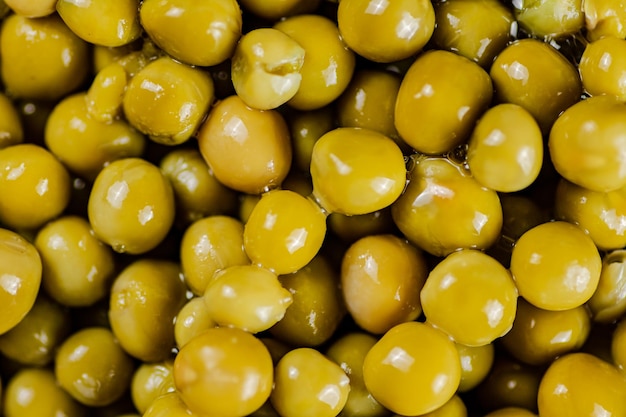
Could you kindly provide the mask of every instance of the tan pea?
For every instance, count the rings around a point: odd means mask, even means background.
[[[341,288],[348,311],[359,326],[370,333],[381,334],[398,324],[416,319],[421,313],[420,292],[426,280],[428,273],[426,262],[421,252],[406,241],[391,235],[376,235],[362,238],[351,245],[344,255],[341,270]]]
[[[198,139],[200,151],[217,179],[226,186],[245,193],[258,194],[280,185],[287,175],[291,164],[292,154],[288,128],[282,115],[274,110],[259,110],[248,107],[240,97],[233,95],[219,102],[214,106],[198,133]]]

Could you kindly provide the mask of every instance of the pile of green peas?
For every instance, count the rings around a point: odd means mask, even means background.
[[[0,415],[7,417],[43,416],[150,417],[382,417],[386,416],[479,417],[626,417],[626,6],[620,0],[339,0],[0,0]]]

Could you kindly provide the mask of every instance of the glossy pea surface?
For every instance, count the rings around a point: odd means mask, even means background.
[[[590,315],[587,309],[583,306],[561,311],[551,311],[538,308],[521,298],[518,301],[518,309],[512,329],[502,338],[502,342],[507,351],[523,362],[533,365],[542,365],[548,363],[557,357],[569,352],[579,350],[587,340],[591,328]]]
[[[476,63],[452,52],[441,50],[424,52],[411,64],[401,83],[395,106],[395,125],[402,139],[416,151],[427,154],[441,154],[453,149],[467,139],[476,120],[487,108],[492,98],[492,82],[488,74]]]
[[[76,307],[92,305],[106,296],[113,278],[114,270],[113,252],[110,248],[95,237],[87,220],[77,216],[64,216],[45,225],[37,234],[34,242],[42,258],[43,264],[43,275],[42,286],[51,297],[63,305]]]
[[[259,194],[280,185],[287,175],[292,159],[292,149],[290,145],[288,128],[283,116],[275,110],[261,110],[250,108],[238,95],[232,95],[217,103],[213,108],[198,133],[199,148],[205,160],[218,180],[228,187],[249,194]]]
[[[310,199],[288,190],[275,190],[263,195],[252,211],[244,229],[243,237],[245,250],[252,263],[262,266],[273,271],[277,274],[284,274],[294,272],[308,264],[318,252],[323,242],[326,231],[326,218],[321,209]]]
[[[548,44],[536,39],[522,39],[511,43],[496,57],[490,70],[490,74],[495,91],[495,98],[500,102],[507,102],[522,106],[536,119],[544,134],[548,133],[552,125],[560,113],[579,100],[582,90],[582,85],[575,67],[558,51]]]
[[[208,330],[189,341],[179,352],[174,362],[174,382],[181,398],[191,411],[203,415],[209,414],[222,416],[243,417],[257,410],[270,397],[274,372],[271,356],[263,343],[250,333],[237,329],[220,327]]]
[[[151,62],[138,72],[130,81],[123,99],[123,106],[124,114],[130,124],[157,142],[168,145],[175,145],[187,141],[197,130],[214,98],[214,86],[212,78],[205,72],[198,69],[184,65],[168,57],[162,57]]]
[[[80,37],[90,43],[113,47],[127,44],[138,38],[141,34],[141,28],[138,17],[139,2],[135,0],[128,0],[118,1],[113,4],[105,0],[91,1],[86,5],[66,0],[61,0],[56,3],[56,10],[69,28]]]
[[[624,263],[626,254],[623,250],[616,250],[603,255],[602,266],[598,287],[590,299],[587,304],[593,316],[594,321],[603,323],[612,322],[620,318],[626,310],[626,271]]]
[[[0,325],[0,335],[5,333],[16,326],[33,307],[40,287],[42,276],[42,263],[41,258],[36,248],[19,234],[7,229],[0,229],[0,261],[4,266],[0,281],[0,309],[3,319]]]
[[[476,250],[467,249],[452,253],[432,269],[421,292],[422,307],[427,320],[447,334],[457,342],[471,346],[480,346],[490,343],[510,330],[516,315],[518,291],[508,271],[492,257]],[[452,305],[457,306],[452,310],[448,307]],[[471,291],[479,287],[481,291]]]
[[[540,128],[531,114],[522,107],[514,104],[499,104],[486,111],[478,121],[468,142],[467,157],[467,163],[472,174],[477,181],[486,187],[501,192],[512,192],[521,190],[532,184],[538,176],[543,162],[543,140]]]
[[[58,351],[56,357],[54,370],[56,378],[60,386],[79,402],[89,406],[102,406],[111,404],[122,396],[130,386],[133,370],[133,363],[131,357],[126,354],[110,330],[100,327],[88,327],[73,334],[63,342]]]
[[[358,128],[337,128],[323,135],[314,145],[311,163],[311,174],[315,198],[326,211],[354,215],[370,213],[388,206],[398,198],[404,188],[406,180],[406,172],[403,154],[397,144],[390,138],[382,134],[368,129]],[[357,155],[353,151],[356,146],[361,150]]]
[[[340,3],[337,14],[338,26],[342,36],[347,45],[358,54],[374,62],[389,62],[401,60],[417,53],[424,47],[432,35],[435,25],[435,16],[432,4],[428,1],[422,0],[405,0],[393,2],[365,2],[356,0],[347,0]]]
[[[424,323],[408,322],[393,327],[371,348],[364,360],[363,371],[365,386],[378,402],[393,412],[405,415],[416,415],[428,413],[442,406],[454,395],[460,382],[461,368],[458,354],[452,341],[442,332]],[[413,395],[419,391],[419,396]]]
[[[598,358],[586,353],[573,353],[561,357],[552,363],[542,378],[539,390],[538,400],[539,414],[546,417],[559,416],[582,413],[591,415],[601,413],[612,415],[619,415],[626,412],[626,377],[612,365]]]
[[[136,254],[144,253],[157,246],[165,237],[174,221],[175,202],[172,187],[169,181],[153,163],[137,158],[124,158],[107,165],[97,176],[89,196],[88,207],[88,215],[89,221],[97,237],[109,245],[116,251]]]
[[[69,170],[89,180],[93,180],[107,163],[126,157],[140,157],[144,152],[146,139],[143,134],[122,120],[111,120],[108,124],[90,117],[88,102],[89,96],[84,93],[78,93],[67,97],[56,104],[46,122],[44,136],[46,146]]]
[[[439,3],[435,6],[436,24],[432,39],[436,45],[443,49],[455,52],[479,64],[484,68],[490,67],[494,58],[507,44],[511,38],[511,29],[514,19],[512,12],[499,2],[492,0],[453,0]]]
[[[587,45],[583,53],[579,66],[579,70],[584,88],[586,92],[593,96],[606,94],[616,96],[622,101],[626,101],[626,59],[623,57],[626,52],[626,40],[613,37],[605,37]]]
[[[281,320],[284,316],[286,311],[293,301],[291,293],[282,286],[277,276],[273,272],[255,265],[244,265],[240,266],[232,266],[215,273],[208,284],[203,297],[210,317],[220,326],[235,327],[253,333],[257,333],[268,329]]]
[[[391,206],[391,213],[395,224],[408,240],[421,249],[435,256],[444,256],[458,249],[464,248],[485,249],[493,245],[499,236],[503,221],[502,207],[498,195],[494,190],[484,187],[473,178],[465,167],[450,159],[438,157],[416,157],[409,172],[409,182],[403,193]]]
[[[180,274],[179,266],[172,262],[148,259],[140,259],[127,266],[115,279],[111,288],[108,316],[112,330],[124,350],[134,357],[146,362],[153,362],[165,360],[169,355],[174,345],[174,319],[184,302],[185,290]],[[154,322],[153,317],[159,317],[158,321]]]
[[[175,58],[187,64],[203,66],[211,66],[219,64],[231,56],[242,31],[242,20],[241,11],[238,4],[235,0],[214,0],[199,3],[191,0],[148,0],[141,3],[139,14],[141,25],[153,41],[166,52]]]
[[[274,28],[284,33],[296,41],[305,50],[305,58],[300,73],[302,77],[298,91],[287,103],[292,107],[299,110],[314,110],[329,104],[337,98],[346,88],[353,74],[355,66],[355,55],[344,43],[339,30],[335,23],[324,16],[308,14],[303,14],[289,17],[275,24]]]
[[[70,177],[68,171],[54,155],[46,149],[31,143],[22,143],[0,150],[0,194],[7,196],[0,201],[0,220],[4,224],[13,228],[24,229],[34,229],[60,215],[67,206],[70,199]]]
[[[352,244],[343,256],[341,271],[341,288],[347,308],[352,317],[361,328],[375,334],[382,334],[399,323],[415,320],[422,312],[419,295],[428,274],[426,262],[421,252],[406,241],[391,235],[378,235],[365,237]]]
[[[275,386],[270,398],[272,404],[282,417],[327,417],[336,416],[345,406],[350,390],[350,380],[342,368],[321,353],[311,348],[298,348],[289,352],[282,357],[276,366],[275,377]]]
[[[620,156],[623,126],[626,122],[626,104],[613,96],[595,96],[579,102],[566,109],[554,124],[549,136],[549,147],[551,160],[558,173],[564,178],[573,183],[590,190],[606,192],[613,191],[626,186],[626,169]],[[593,135],[593,142],[587,139]]]
[[[598,286],[602,262],[597,249],[590,237],[576,226],[566,222],[557,221],[542,224],[527,231],[518,239],[513,250],[510,268],[520,295],[537,307],[549,310],[565,310],[577,307],[589,300]]]
[[[180,247],[181,266],[187,287],[195,294],[202,295],[214,274],[218,271],[231,266],[248,264],[250,261],[244,249],[243,240],[244,224],[231,216],[216,215],[200,219],[190,225],[184,232]]]
[[[270,333],[277,339],[292,346],[303,347],[313,347],[321,345],[329,340],[335,333],[345,315],[345,306],[341,294],[339,273],[325,256],[319,254],[305,266],[290,274],[279,275],[279,280],[284,288],[291,293],[293,301],[285,313],[284,317],[270,329]]]

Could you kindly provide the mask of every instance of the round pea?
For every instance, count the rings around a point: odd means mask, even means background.
[[[602,260],[602,268],[597,289],[586,304],[590,308],[594,322],[609,323],[619,319],[626,311],[626,271],[624,263],[626,252],[622,250],[617,250],[606,253]]]
[[[352,215],[371,213],[391,205],[401,195],[406,183],[406,172],[403,154],[397,144],[390,138],[382,134],[368,129],[358,128],[337,128],[325,134],[316,141],[313,150],[310,168],[315,198],[326,211]],[[358,153],[353,151],[359,149]]]
[[[412,64],[405,75],[399,89],[394,111],[395,125],[402,139],[411,147],[419,152],[429,154],[444,154],[467,140],[476,121],[491,102],[493,89],[490,77],[478,64],[464,57],[448,51],[440,50],[433,50],[421,54]]]
[[[520,26],[531,35],[538,38],[555,39],[562,38],[580,31],[584,25],[584,21],[585,17],[582,8],[583,0],[552,0],[536,2],[526,0],[522,0],[513,4],[515,16]]]
[[[608,192],[594,191],[574,184],[562,178],[557,185],[555,197],[554,211],[556,218],[576,224],[588,234],[599,249],[604,250],[620,249],[626,246],[626,228],[621,225],[626,224],[626,188],[622,188]]]
[[[89,306],[106,296],[113,278],[114,268],[113,254],[111,249],[95,237],[88,222],[83,218],[75,216],[64,216],[47,224],[38,232],[34,243],[40,254],[43,262],[43,275],[42,286],[51,297],[61,304],[74,307]]]
[[[78,93],[63,99],[55,105],[46,122],[44,136],[46,147],[71,171],[89,180],[93,180],[105,165],[115,160],[127,157],[138,157],[142,155],[145,147],[145,139],[143,135],[123,120],[112,120],[108,123],[100,122],[89,115],[88,104],[88,94]]]
[[[570,182],[590,190],[605,192],[616,190],[626,186],[626,166],[620,155],[623,147],[622,133],[626,123],[626,104],[612,96],[594,96],[579,102],[566,109],[554,124],[549,136],[549,149],[552,162],[558,173]],[[594,137],[590,142],[589,137]]]
[[[533,38],[529,38],[512,42],[496,57],[490,70],[490,74],[495,90],[495,98],[500,102],[517,104],[524,108],[535,118],[544,134],[548,134],[553,123],[561,113],[579,100],[582,92],[582,84],[576,68],[558,51],[547,43]]]
[[[191,224],[184,232],[180,246],[180,252],[181,266],[184,276],[185,283],[192,292],[198,295],[204,294],[206,287],[216,272],[230,266],[250,264],[250,260],[245,252],[243,239],[244,225],[238,220],[231,217],[218,215],[206,217]]]
[[[111,288],[108,316],[112,330],[122,348],[132,356],[146,362],[153,362],[165,360],[170,354],[172,349],[175,345],[174,332],[174,320],[185,300],[185,290],[178,265],[169,261],[155,260],[143,258],[132,263],[123,270],[115,279]]]
[[[185,142],[194,134],[203,120],[214,98],[214,88],[213,81],[209,74],[205,71],[182,64],[168,57],[162,57],[151,62],[139,71],[130,81],[123,98],[123,106],[124,114],[130,124],[158,143],[169,145],[176,145]]]
[[[427,0],[403,0],[391,2],[366,2],[358,0],[342,0],[339,4],[337,15],[338,26],[343,39],[349,47],[361,56],[375,62],[389,62],[398,61],[409,57],[419,52],[430,39],[435,27],[435,15],[432,3]]]
[[[70,333],[70,316],[68,310],[40,293],[31,309],[21,321],[13,328],[0,336],[0,351],[5,357],[24,365],[37,366],[46,366],[54,359],[55,351]]]
[[[59,385],[75,399],[81,403],[90,406],[103,406],[111,404],[120,398],[128,390],[133,372],[133,364],[132,360],[121,347],[110,330],[100,327],[90,327],[78,331],[67,338],[59,348],[56,356],[54,372]]]
[[[396,74],[384,71],[363,69],[356,71],[349,85],[337,102],[337,116],[339,127],[361,127],[379,132],[393,139],[402,147],[406,147],[405,143],[400,139],[394,124],[394,108],[401,80]]]
[[[71,0],[59,0],[56,4],[56,10],[67,26],[79,37],[90,43],[112,47],[124,45],[129,43],[140,37],[142,31],[139,23],[138,14],[139,0],[117,0],[114,4],[106,0],[92,0],[87,3],[77,3]]]
[[[514,104],[501,104],[488,109],[478,121],[469,140],[467,152],[467,163],[474,178],[485,187],[501,192],[510,192],[519,191],[531,185],[538,177],[543,161],[543,140],[540,128],[531,114],[522,107]]]
[[[140,7],[140,19],[142,27],[155,43],[174,58],[191,65],[206,66],[214,66],[231,57],[242,30],[242,20],[241,11],[236,0],[214,0],[199,2],[192,0],[144,0]]]
[[[209,216],[225,214],[233,212],[237,204],[236,193],[219,182],[197,149],[175,149],[168,153],[161,161],[159,166],[172,185],[176,203],[176,215],[180,222],[185,225]]]
[[[305,50],[305,58],[300,73],[302,77],[298,91],[288,103],[292,107],[299,110],[314,110],[329,104],[341,95],[349,83],[355,68],[355,55],[345,44],[335,23],[322,15],[303,14],[289,17],[275,24],[274,28],[284,33],[296,41]]]
[[[495,0],[450,0],[443,2],[437,3],[435,8],[436,24],[432,39],[439,48],[455,52],[477,63],[484,68],[489,68],[497,54],[506,47],[507,43],[511,40],[514,17],[512,11],[499,1]]]
[[[270,333],[279,340],[297,347],[312,347],[321,345],[330,340],[335,333],[345,315],[345,307],[341,296],[339,275],[324,255],[317,255],[310,263],[293,273],[279,276],[279,280],[284,288],[291,293],[293,301],[285,313],[284,317],[270,329]]]
[[[271,270],[277,274],[285,274],[295,272],[309,263],[321,248],[326,232],[326,217],[322,210],[315,202],[292,191],[284,190],[274,190],[263,195],[252,211],[245,226],[243,237],[245,250],[252,263],[256,264]]]
[[[17,14],[31,18],[42,17],[52,14],[55,10],[56,0],[33,0],[3,0],[3,3]]]
[[[185,303],[176,316],[174,326],[174,333],[176,345],[179,349],[196,336],[206,330],[218,326],[210,315],[204,299],[201,297],[194,297]]]
[[[539,388],[538,401],[539,414],[543,417],[553,417],[579,413],[590,414],[620,415],[626,413],[626,377],[613,366],[596,357],[586,353],[571,353],[561,357],[552,363],[544,375]]]
[[[130,388],[131,397],[134,405],[139,412],[143,414],[154,401],[159,397],[168,393],[175,391],[173,376],[173,360],[160,361],[162,362],[144,363],[135,370],[132,378]]]
[[[458,390],[460,392],[467,392],[473,389],[485,380],[491,371],[495,355],[495,347],[493,343],[480,346],[469,346],[459,343],[455,343],[456,348],[461,362],[461,378]]]
[[[235,190],[250,194],[258,194],[279,186],[287,175],[291,164],[292,154],[288,128],[283,116],[275,110],[259,110],[248,107],[239,96],[235,95],[226,98],[215,105],[198,132],[198,140],[200,151],[217,179],[223,184]]]
[[[88,76],[88,44],[73,33],[65,24],[57,14],[35,19],[16,14],[12,14],[4,19],[0,33],[0,71],[7,94],[14,97],[48,100],[56,100],[78,88]]]
[[[365,386],[363,379],[363,364],[365,357],[369,351],[376,343],[377,339],[371,335],[364,333],[348,333],[337,340],[329,347],[326,353],[327,357],[337,363],[346,373],[350,379],[350,391],[345,405],[341,413],[342,416],[355,416],[383,417],[388,415],[388,411],[374,399]]]
[[[318,351],[311,348],[297,348],[284,355],[276,365],[274,387],[270,399],[272,405],[282,417],[332,417],[338,415],[345,405],[351,388],[349,378],[340,366]]]
[[[2,93],[0,93],[0,148],[3,148],[23,142],[24,138],[24,129],[23,129],[19,114],[16,108],[9,97]]]
[[[520,407],[529,410],[536,411],[537,407],[537,400],[539,385],[544,372],[545,368],[539,368],[520,363],[504,355],[498,356],[495,360],[492,368],[487,377],[483,382],[476,387],[475,391],[477,400],[483,409],[490,410],[495,410],[506,407]]]
[[[0,221],[7,226],[18,229],[35,229],[60,215],[67,206],[70,199],[70,176],[66,169],[53,154],[43,147],[30,143],[25,143],[8,147],[0,150],[0,195],[11,197],[0,199]]]
[[[89,221],[97,237],[112,247],[116,252],[135,254],[145,253],[158,245],[166,236],[174,221],[175,204],[172,187],[169,181],[154,164],[138,158],[124,158],[108,164],[97,176],[89,196],[88,205],[88,213]]]
[[[427,321],[448,334],[454,341],[470,346],[479,346],[488,344],[507,333],[511,328],[516,315],[518,292],[509,272],[495,259],[479,251],[467,249],[452,253],[431,270],[421,292],[421,302]],[[456,306],[452,310],[449,306]]]
[[[254,334],[268,329],[281,320],[293,300],[291,293],[283,288],[278,278],[273,272],[255,265],[242,265],[229,267],[215,273],[207,286],[203,297],[207,308],[209,317],[220,326],[236,327]]]
[[[519,360],[532,365],[541,365],[548,364],[557,357],[580,349],[588,338],[591,326],[590,315],[586,307],[582,306],[567,310],[559,311],[551,311],[537,308],[520,297],[517,312],[511,331],[502,338],[502,343],[506,350]]]
[[[442,332],[426,324],[417,322],[406,322],[398,325],[389,330],[368,352],[363,362],[363,374],[365,386],[377,401],[393,412],[404,415],[419,415],[433,411],[442,406],[453,397],[460,383],[461,369],[459,357],[453,342]]]
[[[222,327],[217,327],[206,331],[193,338],[180,350],[174,361],[174,383],[182,399],[191,411],[200,415],[245,416],[260,408],[270,396],[274,378],[273,364],[269,351],[261,341],[251,334],[239,329]]]
[[[59,386],[52,371],[45,368],[24,368],[19,371],[8,381],[4,395],[3,416],[8,417],[20,417],[29,416],[52,417],[60,416],[71,417],[84,417],[88,415],[87,410],[77,402],[63,389]]]
[[[409,182],[403,193],[391,207],[392,217],[396,225],[408,240],[425,251],[436,256],[444,256],[458,249],[464,248],[485,249],[491,247],[499,238],[503,220],[502,209],[498,195],[495,191],[484,187],[473,178],[465,167],[446,158],[434,157],[418,157],[409,173]]]
[[[406,241],[392,235],[376,235],[362,238],[351,245],[343,256],[341,270],[341,289],[348,311],[357,324],[363,329],[374,334],[382,334],[397,324],[414,320],[421,314],[420,292],[428,274],[426,262],[421,252]]]
[[[621,101],[626,101],[626,40],[609,36],[595,41],[588,44],[585,49],[580,60],[579,70],[583,86],[586,92],[592,96],[605,94],[617,96]]]
[[[3,319],[0,323],[0,335],[4,334],[19,324],[32,308],[36,300],[40,287],[42,275],[42,265],[41,258],[36,248],[22,236],[12,231],[0,228],[0,264],[4,266],[0,278],[0,315]]]
[[[556,221],[542,224],[527,231],[517,241],[513,249],[510,268],[520,295],[530,303],[539,308],[558,311],[576,308],[589,300],[597,288],[601,271],[602,261],[597,249],[590,237],[576,226],[566,222]]]

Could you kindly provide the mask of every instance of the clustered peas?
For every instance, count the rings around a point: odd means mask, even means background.
[[[616,0],[501,1],[497,0],[43,0],[0,0],[0,416],[134,417],[367,417],[420,416],[443,417],[626,417],[626,5]]]

